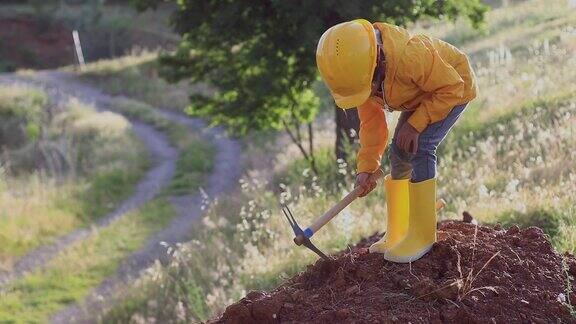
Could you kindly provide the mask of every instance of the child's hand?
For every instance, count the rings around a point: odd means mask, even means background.
[[[359,195],[359,197],[363,197],[365,196],[372,191],[376,187],[377,183],[376,181],[370,179],[371,174],[366,172],[358,173],[356,177],[355,188],[360,187],[361,187],[365,190]]]
[[[397,134],[395,140],[398,147],[406,152],[414,154],[416,153],[418,148],[418,144],[419,132],[411,125],[407,122],[404,122]]]

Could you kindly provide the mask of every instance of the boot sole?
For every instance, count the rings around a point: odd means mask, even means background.
[[[374,247],[374,243],[373,245],[369,247],[369,253],[378,253],[382,254],[386,253],[386,251],[390,248],[388,247],[381,247],[383,248],[378,247]],[[377,249],[381,249],[382,250],[377,250]]]
[[[428,246],[416,253],[416,254],[408,256],[395,256],[388,254],[390,253],[385,253],[384,258],[386,260],[397,263],[408,263],[416,261],[423,257],[426,254],[432,249],[433,245],[433,243]]]

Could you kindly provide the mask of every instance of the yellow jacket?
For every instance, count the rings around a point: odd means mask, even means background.
[[[397,111],[415,111],[407,121],[420,133],[430,124],[444,119],[454,106],[468,102],[475,98],[477,93],[474,76],[466,55],[453,46],[441,40],[422,35],[411,36],[404,28],[384,23],[376,23],[373,25],[381,31],[386,61],[384,81],[383,85],[385,102],[381,97],[372,97],[358,107],[360,122],[360,149],[357,159],[358,172],[373,172],[380,167],[380,161],[388,142],[388,130],[383,109],[384,107]]]

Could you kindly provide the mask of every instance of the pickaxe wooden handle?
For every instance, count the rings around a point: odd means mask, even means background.
[[[330,221],[357,198],[361,194],[364,189],[361,187],[357,187],[352,191],[348,194],[340,201],[324,214],[315,220],[309,227],[304,230],[304,236],[298,235],[294,238],[294,242],[298,245],[301,245],[306,239],[311,237],[315,233],[319,230]],[[377,181],[384,176],[383,171],[379,169],[372,174],[369,179],[375,181]]]

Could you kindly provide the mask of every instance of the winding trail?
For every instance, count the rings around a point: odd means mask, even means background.
[[[140,207],[157,195],[160,189],[168,184],[174,175],[176,161],[179,155],[177,150],[171,146],[166,136],[147,125],[130,119],[134,133],[145,146],[152,159],[153,167],[145,173],[144,177],[137,184],[132,195],[122,202],[116,209],[102,217],[90,227],[77,229],[56,239],[52,244],[42,246],[28,253],[15,262],[11,273],[0,273],[0,283],[5,284],[21,277],[26,273],[42,268],[62,251],[72,244],[90,235],[93,227],[104,227],[125,214]],[[13,75],[0,75],[0,84],[15,83],[29,85],[43,89],[48,95],[52,104],[65,103],[72,95],[88,103],[92,103],[99,111],[109,110],[111,99],[91,93],[68,92],[54,84]]]
[[[191,239],[190,234],[195,223],[203,214],[202,205],[206,199],[213,199],[233,189],[241,175],[242,168],[240,164],[241,146],[237,141],[227,137],[225,131],[220,128],[209,128],[204,121],[191,118],[179,113],[158,109],[159,113],[174,122],[182,124],[212,143],[216,149],[214,160],[213,171],[205,180],[203,193],[169,198],[177,214],[169,226],[151,236],[145,245],[125,259],[114,276],[108,278],[90,292],[83,302],[71,305],[54,314],[52,318],[53,323],[94,322],[94,317],[112,305],[115,295],[124,287],[140,276],[141,272],[149,267],[157,260],[164,262],[168,261],[167,250],[169,246]],[[102,227],[129,211],[139,207],[156,196],[160,189],[169,183],[174,174],[175,164],[179,154],[178,150],[171,146],[166,137],[149,126],[131,119],[135,134],[143,142],[155,161],[154,166],[138,184],[133,195],[121,204],[116,210],[102,218],[95,226]],[[59,72],[47,71],[35,74],[32,79],[11,75],[0,75],[0,83],[5,82],[25,83],[46,89],[51,97],[61,100],[68,94],[95,105],[99,109],[114,111],[111,104],[114,98],[92,87],[81,83],[72,75]],[[55,244],[37,249],[17,262],[12,276],[4,278],[0,276],[0,280],[5,282],[21,276],[26,272],[41,268],[70,244],[85,237],[90,233],[90,229],[79,229],[57,240]]]

